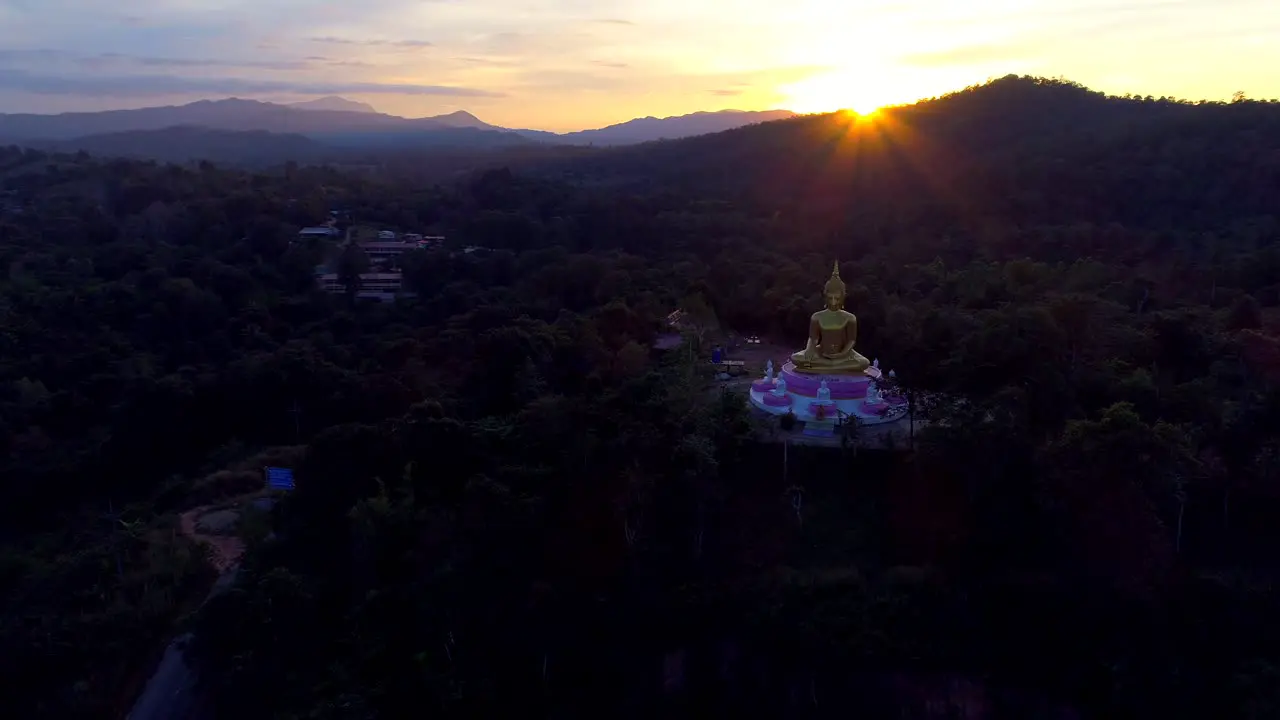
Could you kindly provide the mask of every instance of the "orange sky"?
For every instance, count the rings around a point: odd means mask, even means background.
[[[932,96],[1013,72],[1065,77],[1108,92],[1223,99],[1240,89],[1254,97],[1280,97],[1280,15],[1273,0],[995,0],[891,2],[868,0],[445,0],[271,0],[135,0],[126,8],[91,0],[6,0],[0,8],[0,109],[42,112],[154,105],[230,96],[291,100],[332,93],[363,100],[386,112],[418,117],[464,109],[501,126],[567,130],[595,127],[647,115],[665,116],[702,110],[787,108],[805,112],[851,107],[862,110]]]

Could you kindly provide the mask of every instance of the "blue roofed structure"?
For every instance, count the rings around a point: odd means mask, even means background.
[[[267,484],[270,489],[281,490],[290,490],[294,489],[294,480],[292,469],[267,467],[264,468]]]

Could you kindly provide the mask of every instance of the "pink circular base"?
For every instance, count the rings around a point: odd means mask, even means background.
[[[774,381],[770,380],[761,379],[753,382],[751,387],[753,391],[765,393],[769,392],[774,389],[775,385]]]
[[[780,376],[786,380],[788,392],[808,397],[815,397],[822,381],[825,379],[833,400],[855,399],[864,399],[871,380],[880,376],[879,370],[871,367],[861,375],[818,375],[798,373],[793,362],[788,362],[783,367]]]
[[[765,405],[773,407],[789,407],[792,403],[791,395],[775,395],[770,392],[763,393],[762,401]]]
[[[819,403],[815,400],[801,396],[792,396],[789,392],[783,396],[753,391],[750,395],[750,402],[757,408],[774,415],[780,415],[790,411],[806,422],[831,423],[836,422],[840,414],[857,418],[859,422],[865,425],[876,425],[895,422],[906,416],[906,408],[904,404],[892,402],[886,402],[867,405],[863,399],[831,401],[824,418],[819,421],[814,412]]]

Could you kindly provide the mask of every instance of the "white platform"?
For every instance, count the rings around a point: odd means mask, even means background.
[[[774,415],[783,415],[790,411],[794,413],[798,419],[810,424],[818,423],[835,425],[841,415],[855,417],[864,425],[875,425],[895,422],[907,416],[907,408],[905,399],[890,397],[878,405],[868,405],[864,397],[854,398],[836,398],[819,403],[815,395],[801,394],[790,389],[780,398],[770,388],[776,388],[776,380],[769,384],[762,378],[753,383],[749,398],[754,407]],[[830,384],[849,382],[849,377],[826,377]],[[820,404],[827,406],[823,419],[818,419],[815,407]],[[808,376],[814,380],[821,381],[822,377]]]

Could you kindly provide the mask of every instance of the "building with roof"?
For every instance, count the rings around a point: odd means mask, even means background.
[[[360,287],[355,296],[364,299],[376,299],[382,301],[393,300],[397,297],[411,294],[403,291],[402,273],[398,272],[375,271],[360,274]],[[317,285],[322,291],[334,294],[345,294],[346,288],[336,272],[317,272],[316,277]]]
[[[298,233],[299,239],[322,238],[328,238],[335,237],[339,234],[339,230],[335,227],[331,226],[319,226],[315,227],[310,227],[302,228]]]
[[[360,247],[371,261],[388,261],[396,259],[405,252],[415,248],[413,244],[397,241],[379,241],[362,243]]]
[[[425,236],[413,233],[403,234],[398,240],[386,240],[382,239],[362,242],[358,245],[374,265],[382,266],[394,265],[405,252],[417,249],[429,249],[441,247],[444,240],[444,236]]]

